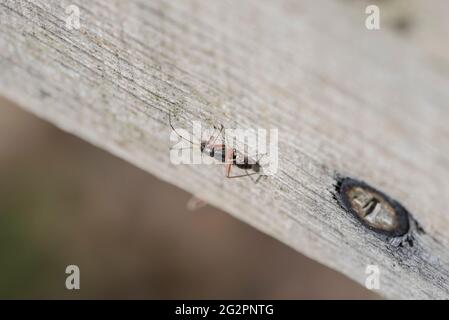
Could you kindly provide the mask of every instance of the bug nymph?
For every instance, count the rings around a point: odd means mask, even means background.
[[[199,147],[201,152],[225,164],[226,178],[235,178],[248,176],[256,183],[263,177],[267,177],[267,175],[262,174],[262,167],[260,164],[259,160],[254,160],[232,148],[227,148],[225,143],[216,144],[216,141],[221,134],[222,136],[222,141],[225,141],[224,132],[224,128],[221,124],[219,132],[216,137],[212,135],[208,141],[200,141]],[[245,171],[245,174],[231,176],[231,167],[234,166]],[[199,145],[185,138],[176,131],[171,122],[171,115],[169,112],[169,120],[172,130],[181,138],[187,141],[193,145]],[[260,174],[256,181],[251,176],[255,174]],[[249,170],[253,171],[250,174]]]

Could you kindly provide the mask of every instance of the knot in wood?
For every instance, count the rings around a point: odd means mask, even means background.
[[[342,181],[339,192],[343,207],[355,216],[366,226],[372,230],[390,236],[401,236],[407,233],[409,229],[409,220],[407,210],[400,204],[383,193],[364,183],[350,178],[347,178]]]

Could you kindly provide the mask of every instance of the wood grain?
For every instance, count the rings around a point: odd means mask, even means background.
[[[427,9],[434,19],[423,19],[405,35],[389,27],[369,32],[364,26],[365,12],[345,1],[193,1],[117,1],[20,1],[0,0],[0,69],[0,94],[20,104],[23,108],[167,181],[193,193],[290,246],[364,284],[366,265],[377,264],[381,271],[380,294],[390,298],[449,298],[449,216],[446,209],[449,196],[448,62],[448,46],[442,44],[446,22],[441,22],[449,4],[440,0]],[[179,127],[189,127],[194,119],[206,124],[221,123],[226,127],[277,128],[279,132],[279,173],[255,186],[250,179],[225,179],[223,166],[173,166],[169,160],[169,112],[175,113]],[[347,176],[365,181],[403,204],[424,231],[412,230],[413,247],[406,243],[399,246],[367,229],[341,207],[335,197],[338,178]],[[65,7],[72,3],[80,7],[81,30],[65,29]],[[438,29],[427,38],[421,35]]]

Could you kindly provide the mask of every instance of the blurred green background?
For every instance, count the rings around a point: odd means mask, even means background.
[[[337,273],[309,259],[219,210],[208,206],[193,212],[185,208],[190,195],[77,138],[63,132],[49,124],[21,110],[5,99],[0,99],[0,299],[37,298],[165,299],[233,299],[308,299],[379,298],[375,294]],[[79,265],[81,273],[81,290],[68,291],[65,287],[65,267],[71,264]]]

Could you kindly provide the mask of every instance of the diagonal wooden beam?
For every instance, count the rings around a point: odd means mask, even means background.
[[[167,181],[193,193],[286,244],[364,284],[368,265],[376,265],[380,271],[380,293],[389,298],[449,298],[449,217],[447,211],[449,195],[448,65],[446,45],[438,46],[444,19],[449,3],[440,0],[427,9],[436,19],[421,19],[425,27],[416,26],[409,35],[398,33],[394,23],[383,26],[377,31],[366,30],[364,11],[341,1],[187,1],[129,1],[86,0],[76,1],[35,1],[0,0],[0,94],[20,104],[23,108]],[[279,169],[277,174],[256,184],[249,179],[225,179],[222,166],[190,165],[175,166],[169,161],[170,129],[168,117],[171,111],[179,126],[189,127],[194,120],[208,125],[219,123],[228,128],[276,128],[279,133]],[[366,183],[403,206],[410,214],[410,229],[405,238],[396,239],[382,235],[362,223],[339,201],[338,186],[343,177],[351,177]],[[79,7],[80,28],[68,28],[67,21],[75,12],[68,5]],[[392,18],[391,9],[379,1],[381,14]],[[418,33],[439,30],[428,37]],[[412,0],[411,13],[418,2]]]

